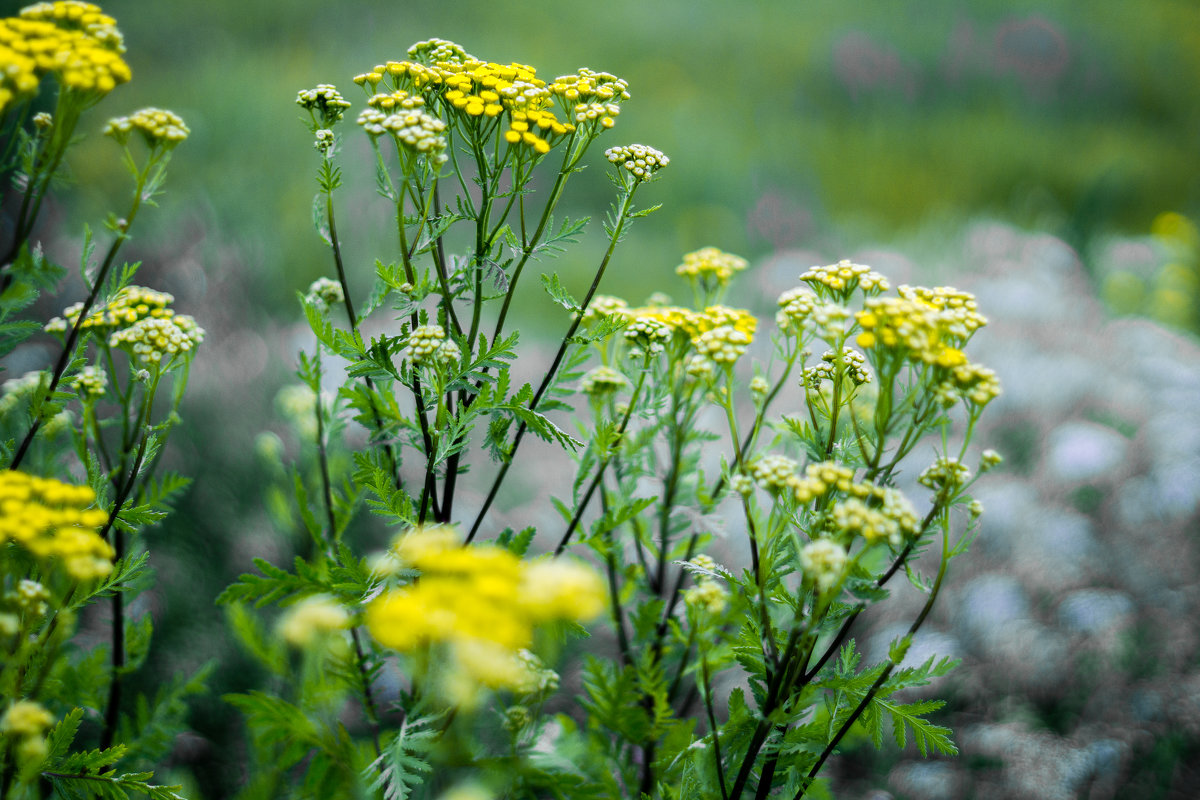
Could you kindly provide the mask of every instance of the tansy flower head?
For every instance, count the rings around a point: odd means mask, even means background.
[[[939,458],[921,473],[918,480],[920,484],[937,492],[948,490],[952,491],[961,487],[970,477],[969,468],[953,456],[944,456]]]
[[[614,147],[605,151],[605,156],[608,161],[616,165],[632,178],[636,182],[646,182],[651,180],[657,175],[658,171],[668,166],[670,162],[668,157],[660,151],[648,146],[637,144]]]
[[[817,303],[817,298],[811,291],[805,288],[797,287],[782,294],[778,299],[779,310],[776,315],[776,322],[779,328],[786,333],[793,334],[798,334],[802,331],[804,323],[809,319]]]
[[[349,616],[347,612],[336,599],[328,595],[313,595],[302,600],[288,608],[280,619],[277,629],[281,637],[290,644],[299,647],[308,647],[324,638],[349,626]]]
[[[424,64],[433,64],[439,62],[449,62],[460,63],[470,60],[475,60],[463,48],[454,42],[438,38],[433,38],[415,43],[406,51],[409,58]]]
[[[107,387],[107,373],[97,365],[85,365],[72,380],[72,386],[80,395],[84,402],[92,402],[103,397]]]
[[[346,109],[350,107],[351,103],[345,100],[334,85],[328,84],[319,84],[314,88],[299,91],[296,103],[310,113],[313,129],[326,129],[331,128],[343,118]]]
[[[447,338],[445,331],[441,325],[425,325],[415,328],[410,335],[405,353],[406,357],[415,365],[430,364],[453,364],[458,362],[461,357],[461,349],[452,339]]]
[[[16,542],[40,560],[53,560],[62,563],[70,576],[78,580],[87,580],[107,575],[111,570],[114,551],[96,531],[108,521],[108,512],[90,507],[95,501],[95,494],[89,487],[66,484],[53,479],[33,477],[17,470],[0,471],[0,544],[10,541]]]
[[[827,592],[841,580],[848,557],[845,548],[830,539],[820,538],[805,545],[800,554],[800,564],[806,578],[811,579],[817,586],[821,593]]]
[[[322,277],[312,283],[306,295],[306,299],[320,310],[325,311],[333,306],[341,304],[345,301],[344,291],[341,283],[330,278]]]
[[[855,289],[861,289],[869,295],[877,294],[890,288],[886,278],[866,265],[856,264],[848,260],[842,260],[833,265],[811,267],[799,277],[817,291],[828,290],[831,297],[846,301]]]
[[[127,143],[132,132],[136,131],[141,135],[147,146],[152,149],[161,148],[169,151],[188,137],[190,130],[180,117],[173,112],[148,106],[127,117],[114,118],[109,121],[104,133],[123,145]]]
[[[373,138],[390,133],[398,145],[412,154],[427,157],[432,164],[441,164],[449,160],[445,153],[447,140],[444,134],[447,125],[441,120],[417,108],[399,109],[389,115],[375,108],[366,108],[360,114],[356,122]]]
[[[865,356],[860,352],[849,347],[844,347],[841,354],[840,365],[837,353],[828,349],[822,356],[821,362],[803,371],[803,381],[809,388],[819,389],[823,381],[836,381],[843,375],[857,386],[868,382],[872,379],[867,368]]]
[[[707,285],[723,287],[727,285],[735,274],[746,269],[748,262],[739,256],[724,252],[714,247],[706,247],[683,256],[683,263],[674,268],[676,273],[692,281]]]
[[[126,350],[135,361],[146,367],[164,369],[168,367],[178,359],[189,359],[194,353],[195,347],[204,340],[205,332],[189,315],[175,315],[168,317],[144,317],[128,327],[119,329],[109,336],[109,346]]]
[[[624,376],[612,367],[602,365],[594,368],[585,373],[580,382],[580,391],[589,396],[607,396],[625,387],[628,383]]]

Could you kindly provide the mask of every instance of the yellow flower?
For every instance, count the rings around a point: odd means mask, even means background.
[[[86,580],[107,575],[111,570],[114,551],[96,531],[108,521],[108,513],[99,508],[87,508],[95,502],[95,494],[89,487],[66,484],[53,479],[38,478],[19,471],[0,471],[0,544],[11,541],[18,543],[40,560],[56,560],[62,563],[70,576],[78,580]]]
[[[19,700],[12,703],[0,719],[0,734],[16,737],[25,737],[40,736],[53,725],[54,719],[50,712],[36,702],[28,700]]]
[[[677,274],[695,281],[714,281],[719,286],[726,286],[735,274],[744,270],[749,262],[738,256],[724,252],[714,247],[706,247],[683,256],[683,263],[674,268]]]
[[[336,599],[328,595],[314,595],[304,599],[287,609],[279,621],[277,629],[282,638],[289,643],[298,647],[308,647],[328,635],[349,627],[349,615]]]

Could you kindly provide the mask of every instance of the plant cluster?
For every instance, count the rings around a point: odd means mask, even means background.
[[[853,726],[881,745],[887,728],[901,747],[911,738],[922,752],[956,753],[949,731],[926,719],[941,704],[896,696],[952,669],[949,658],[903,666],[908,646],[939,594],[949,561],[966,549],[982,512],[968,490],[999,458],[989,450],[967,467],[972,429],[1000,388],[994,372],[969,360],[964,348],[985,321],[972,296],[949,287],[892,287],[879,272],[847,261],[809,270],[780,299],[773,327],[725,300],[746,260],[710,247],[688,254],[676,270],[692,287],[691,306],[656,295],[640,306],[597,292],[624,232],[641,216],[634,199],[671,164],[662,152],[640,143],[605,148],[616,198],[604,226],[608,244],[580,300],[550,271],[541,286],[563,310],[563,336],[536,384],[516,381],[519,337],[506,323],[527,266],[556,254],[581,235],[587,220],[554,220],[558,203],[594,143],[616,125],[630,91],[624,80],[587,69],[547,81],[532,66],[482,61],[452,42],[432,39],[354,78],[367,94],[357,121],[374,149],[377,190],[394,214],[396,250],[375,262],[374,286],[359,303],[334,217],[342,137],[350,102],[328,83],[298,93],[318,156],[316,219],[333,271],[299,298],[315,340],[299,360],[294,427],[308,442],[292,480],[308,545],[289,570],[262,559],[222,595],[239,638],[273,675],[273,690],[230,697],[248,718],[256,764],[246,796],[523,797],[799,797],[824,790],[816,776]],[[499,529],[489,512],[529,433],[562,448],[576,461],[574,482],[558,487],[562,529],[539,539],[535,527]],[[882,663],[863,665],[849,632],[862,611],[888,597],[887,583],[901,571],[928,597],[922,610]],[[553,667],[588,635],[584,622],[605,615],[612,642],[591,649],[570,692]],[[363,508],[398,531],[386,551],[362,547],[351,523]],[[920,475],[929,497],[909,499],[895,485],[898,472],[930,448],[935,462]],[[249,606],[283,606],[273,641]],[[802,402],[783,414],[776,407],[797,384]],[[931,578],[913,568],[923,551],[933,557]],[[743,540],[748,563],[721,565],[734,556]],[[344,380],[331,377],[330,357],[340,359]]]
[[[190,362],[205,333],[190,316],[175,313],[172,295],[132,284],[139,265],[117,262],[140,210],[159,194],[172,151],[190,132],[173,112],[151,108],[110,120],[105,130],[134,183],[123,215],[111,214],[105,224],[111,241],[99,260],[91,232],[85,225],[79,275],[86,296],[45,324],[25,317],[42,293],[59,294],[67,274],[32,236],[51,190],[68,180],[66,154],[79,139],[85,113],[131,76],[117,23],[92,3],[62,0],[34,4],[0,23],[0,176],[7,184],[0,275],[0,357],[26,362],[42,348],[57,352],[52,364],[5,381],[0,399],[0,621],[0,797],[71,796],[125,797],[132,793],[161,798],[177,797],[173,788],[153,784],[151,770],[166,755],[184,724],[187,696],[203,688],[203,675],[179,679],[150,693],[134,692],[129,683],[150,652],[151,617],[129,614],[129,603],[152,584],[141,532],[162,520],[189,480],[162,467],[161,458],[185,390]],[[83,649],[74,639],[78,625],[86,624],[102,643]],[[53,111],[38,110],[52,92]],[[48,333],[50,348],[36,340]]]
[[[710,246],[685,255],[676,270],[692,290],[687,306],[656,294],[640,305],[598,291],[629,225],[655,211],[634,202],[671,165],[667,154],[641,143],[603,149],[616,199],[603,227],[608,242],[582,299],[546,271],[540,285],[562,311],[563,334],[549,362],[530,370],[508,316],[528,266],[556,256],[581,236],[589,220],[555,219],[567,185],[618,122],[631,91],[622,78],[585,68],[549,81],[528,64],[488,62],[435,38],[354,78],[366,95],[353,127],[344,120],[353,104],[328,83],[298,93],[317,156],[315,225],[329,252],[331,272],[298,298],[314,338],[281,405],[305,443],[291,477],[304,544],[289,568],[261,559],[220,596],[234,633],[270,676],[265,687],[225,698],[246,716],[252,764],[241,797],[800,797],[825,791],[817,775],[855,725],[879,746],[886,732],[923,752],[955,753],[949,731],[926,718],[940,703],[896,695],[948,672],[949,658],[906,667],[905,653],[941,590],[950,560],[965,551],[982,511],[969,489],[1000,457],[968,449],[979,416],[1001,389],[994,373],[966,356],[968,341],[986,322],[972,296],[949,287],[896,287],[870,267],[845,261],[808,270],[780,297],[773,325],[727,299],[746,260]],[[0,276],[0,356],[9,357],[43,333],[57,342],[55,363],[6,382],[0,402],[0,695],[0,797],[179,795],[150,781],[183,725],[187,696],[204,689],[205,672],[134,697],[130,679],[150,652],[151,618],[130,614],[130,601],[151,584],[141,532],[164,519],[188,480],[161,465],[204,330],[166,293],[132,283],[139,265],[116,265],[139,210],[159,193],[171,152],[190,132],[174,112],[148,107],[106,125],[135,184],[127,209],[106,222],[111,241],[100,260],[86,228],[80,272],[85,296],[45,323],[22,318],[42,292],[57,292],[66,274],[31,237],[83,113],[129,76],[116,23],[88,2],[39,3],[0,23],[4,175],[16,189]],[[373,155],[377,190],[395,220],[395,251],[375,261],[371,290],[353,284],[335,214],[344,136],[365,137]],[[499,529],[491,509],[530,434],[564,450],[575,479],[556,488],[562,522],[546,539],[532,526]],[[927,596],[922,610],[880,663],[864,666],[850,634],[855,621],[901,571]],[[898,473],[932,450],[934,460],[918,475],[929,496],[911,499],[895,486]],[[85,652],[73,638],[81,617],[108,642]],[[365,534],[364,513],[395,531],[385,548]],[[56,87],[55,112],[34,112],[43,83]],[[579,659],[590,625],[606,633]],[[279,606],[272,628],[251,608]],[[930,577],[913,566],[923,552],[935,563]]]

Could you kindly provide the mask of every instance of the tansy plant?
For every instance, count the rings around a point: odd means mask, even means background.
[[[85,113],[130,76],[116,22],[91,3],[65,0],[34,4],[0,23],[0,175],[14,190],[6,195],[0,262],[0,357],[29,363],[41,350],[54,353],[43,368],[6,380],[0,388],[0,668],[0,799],[54,796],[174,797],[173,788],[153,784],[149,770],[167,753],[187,711],[183,698],[203,687],[202,675],[157,688],[151,695],[132,691],[128,684],[149,653],[151,617],[126,618],[129,602],[149,586],[148,554],[138,534],[162,519],[188,479],[158,468],[168,432],[177,421],[191,359],[205,333],[190,316],[174,312],[172,295],[132,284],[137,268],[116,259],[142,207],[154,204],[173,148],[188,136],[188,128],[173,112],[151,108],[110,120],[104,130],[134,182],[121,216],[111,214],[102,258],[85,226],[80,271],[84,296],[46,324],[22,317],[43,291],[57,294],[66,273],[33,237],[47,197],[65,175],[67,150],[92,125]],[[77,620],[86,608],[106,605],[101,641],[86,652],[72,644]],[[54,111],[33,111],[52,93]]]
[[[290,570],[263,560],[222,595],[237,633],[274,676],[270,690],[230,698],[247,716],[256,764],[245,796],[557,798],[799,797],[826,791],[816,776],[854,726],[880,745],[886,731],[923,752],[955,753],[949,731],[926,719],[938,702],[903,703],[894,693],[948,672],[949,658],[901,667],[908,645],[940,592],[950,560],[964,550],[981,512],[968,488],[999,456],[970,456],[971,431],[999,387],[994,373],[968,360],[964,347],[985,320],[971,295],[948,288],[891,287],[882,274],[850,262],[812,268],[781,298],[773,325],[726,303],[726,290],[747,261],[711,247],[686,255],[676,271],[691,287],[692,303],[683,307],[658,296],[640,306],[596,292],[622,236],[639,216],[635,201],[670,163],[664,153],[641,144],[600,146],[630,97],[624,80],[587,69],[548,81],[527,65],[486,62],[436,38],[354,78],[366,95],[360,111],[331,84],[303,90],[297,99],[316,146],[316,221],[332,270],[299,299],[314,336],[285,404],[305,445],[292,479],[305,543]],[[526,271],[581,235],[586,221],[554,220],[569,181],[585,165],[607,161],[616,197],[604,229],[607,243],[584,297],[572,297],[554,273],[541,274],[542,286],[563,309],[561,339],[547,362],[523,369],[535,382],[514,380],[519,338],[508,317],[515,295],[530,288]],[[373,288],[366,294],[335,222],[344,143],[362,136],[372,147],[379,194],[392,211],[396,249],[375,263]],[[553,487],[563,522],[552,531],[498,529],[491,508],[530,433],[574,455],[575,479]],[[864,666],[851,636],[855,621],[901,571],[927,596],[924,608],[881,663]],[[390,547],[379,553],[347,530],[364,509],[396,530]],[[577,675],[562,680],[553,668],[585,642],[589,620],[598,634]],[[894,482],[915,460],[927,497],[906,497]],[[247,606],[282,605],[273,637]],[[924,578],[912,565],[923,551],[931,564]],[[260,441],[270,454],[281,446],[273,434]]]

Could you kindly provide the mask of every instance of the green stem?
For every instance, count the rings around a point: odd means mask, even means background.
[[[597,289],[615,250],[632,206],[638,183],[627,189],[614,226],[606,252],[575,318],[564,336],[550,367],[530,402],[530,409],[536,411],[540,401],[552,382],[567,350]],[[521,441],[528,427],[522,422],[518,427],[508,457],[498,470],[492,486],[466,538],[468,544],[474,539],[512,464]]]
[[[97,274],[90,291],[68,336],[61,353],[54,366],[46,396],[51,397],[57,389],[70,360],[82,327],[90,312],[113,264],[120,247],[129,237],[128,231],[132,225],[142,201],[142,194],[149,171],[156,161],[153,157],[138,175],[133,201],[124,223],[115,237]],[[19,446],[9,467],[10,470],[18,469],[42,423],[42,415],[39,413]]]

